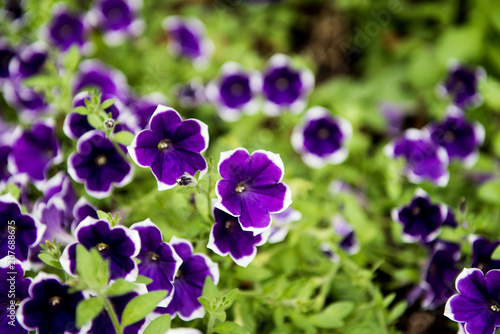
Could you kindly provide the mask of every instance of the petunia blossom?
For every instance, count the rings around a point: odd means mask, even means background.
[[[271,226],[271,214],[281,213],[292,203],[290,187],[281,182],[284,174],[284,165],[279,155],[268,151],[258,150],[250,154],[245,148],[239,148],[231,151],[222,152],[218,166],[218,171],[222,178],[216,184],[217,201],[215,207],[229,214],[237,217],[243,230],[259,234]]]
[[[496,259],[493,259],[492,255],[500,244],[500,240],[491,240],[486,237],[479,235],[470,235],[468,240],[471,245],[472,251],[472,261],[470,266],[476,268],[480,269],[485,273],[493,269],[500,269],[500,260]]]
[[[185,174],[195,175],[197,171],[201,171],[202,176],[206,172],[207,166],[205,159],[201,154],[208,148],[208,128],[206,124],[196,119],[190,119],[182,121],[180,116],[175,110],[165,106],[159,105],[150,120],[148,129],[142,131],[136,135],[131,145],[127,147],[130,155],[136,164],[142,167],[150,167],[153,174],[157,180],[159,190],[172,189],[177,183],[177,179]]]
[[[451,98],[453,104],[460,108],[474,107],[480,104],[482,100],[479,90],[479,83],[486,78],[486,73],[483,68],[479,67],[474,68],[461,64],[454,60],[450,62],[448,73],[446,78],[442,84],[437,87],[438,94],[444,97],[447,96]]]
[[[320,168],[324,166],[328,163],[333,164],[338,164],[344,161],[348,155],[348,150],[345,145],[350,139],[352,135],[352,125],[346,120],[337,116],[333,116],[329,110],[325,108],[316,106],[309,109],[304,116],[303,122],[294,129],[291,139],[292,147],[301,155],[304,162],[309,166],[313,168]]]
[[[88,40],[89,26],[82,14],[69,10],[60,4],[56,4],[52,9],[51,20],[45,32],[44,33],[51,44],[57,47],[62,51],[66,51],[73,45],[75,45],[83,50],[85,49],[89,50],[90,44],[86,41]]]
[[[302,216],[301,212],[290,207],[287,208],[287,209],[279,213],[271,215],[272,219],[272,223],[268,240],[268,243],[277,243],[283,241],[287,235],[290,228],[290,224],[297,221],[301,220]]]

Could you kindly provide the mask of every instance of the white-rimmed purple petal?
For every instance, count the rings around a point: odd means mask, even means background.
[[[282,54],[277,54],[269,59],[267,68],[263,71],[263,79],[262,92],[266,100],[264,104],[264,112],[271,116],[279,115],[281,112],[289,110],[293,113],[300,113],[305,108],[307,101],[307,97],[314,86],[314,75],[307,69],[298,70],[292,67],[290,58]]]
[[[140,130],[146,129],[148,124],[158,105],[167,105],[167,99],[161,92],[155,92],[139,98],[134,98],[129,102],[128,106],[137,119],[137,123]]]
[[[77,141],[77,152],[73,152],[68,159],[68,173],[75,181],[85,184],[85,188],[88,194],[96,198],[104,198],[110,195],[114,186],[118,187],[122,187],[130,183],[133,177],[133,168],[121,155],[110,140],[106,138],[104,133],[98,130],[94,130],[86,133]]]
[[[187,172],[188,174],[193,175],[198,171],[204,174],[207,168],[207,164],[202,154],[208,146],[208,128],[206,124],[196,119],[190,119],[182,121],[180,116],[175,110],[160,104],[151,118],[148,129],[141,131],[134,139],[130,146],[127,147],[130,155],[136,164],[142,167],[150,167],[153,174],[157,180],[159,190],[164,190],[172,188],[177,184],[176,180]]]
[[[334,117],[328,109],[316,106],[309,109],[304,116],[303,123],[297,126],[293,131],[291,140],[293,148],[301,155],[304,162],[309,166],[313,168],[322,168],[326,163],[334,164],[338,164],[344,161],[347,157],[348,151],[345,146],[352,136],[352,126],[348,121],[340,117]]]
[[[271,214],[282,212],[292,203],[290,187],[281,182],[284,172],[284,166],[279,154],[272,153],[264,150],[257,150],[250,155],[246,149],[240,148],[234,150],[221,153],[218,170],[223,179],[217,181],[216,187],[217,201],[214,206],[238,218],[243,230],[253,232],[256,236],[271,226]]]
[[[268,240],[268,243],[277,243],[283,241],[288,233],[289,229],[291,223],[301,220],[302,216],[301,212],[290,207],[287,208],[287,209],[279,213],[271,215],[272,219],[272,223]]]
[[[340,216],[335,216],[331,222],[333,227],[334,233],[341,237],[339,245],[345,252],[351,255],[358,253],[360,249],[359,241],[358,240],[351,225]]]
[[[123,278],[134,282],[138,274],[138,268],[136,262],[132,259],[138,255],[141,247],[141,241],[139,234],[136,230],[131,230],[123,226],[119,225],[111,227],[109,222],[88,217],[78,225],[75,231],[75,235],[78,242],[88,249],[97,248],[104,259],[109,261],[110,275],[110,279]],[[63,253],[60,259],[61,265],[68,274],[75,275],[76,271],[76,247],[77,243],[74,243],[64,249]]]

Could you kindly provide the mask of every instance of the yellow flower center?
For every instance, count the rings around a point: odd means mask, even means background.
[[[55,306],[61,303],[62,300],[61,297],[57,296],[54,296],[49,299],[49,303],[51,306]]]
[[[96,157],[95,161],[98,166],[102,166],[106,164],[107,163],[107,159],[106,156],[102,155],[98,155],[100,156]]]

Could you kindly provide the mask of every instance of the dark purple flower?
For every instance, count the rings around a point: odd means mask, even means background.
[[[45,100],[44,96],[38,93],[33,89],[24,85],[21,81],[14,80],[10,80],[5,82],[2,88],[4,97],[7,103],[19,113],[22,120],[26,122],[30,122],[47,112],[49,105]]]
[[[121,122],[114,126],[113,133],[116,133],[124,130],[129,131],[134,133],[139,131],[139,128],[137,124],[138,119],[131,114],[121,101],[110,95],[105,94],[101,97],[101,101],[104,101],[108,99],[113,99],[115,100],[114,104],[103,110],[107,114],[111,113],[111,118],[115,121]],[[63,126],[63,130],[66,135],[73,140],[77,140],[85,133],[96,129],[90,125],[86,115],[70,112],[66,117]],[[89,93],[85,91],[77,94],[73,100],[73,108],[85,106],[85,100],[89,100]]]
[[[291,61],[288,56],[281,54],[277,54],[269,59],[267,68],[263,74],[263,81],[262,92],[266,100],[264,104],[264,112],[271,116],[275,116],[279,114],[284,110],[288,110],[294,113],[300,113],[305,108],[307,101],[307,97],[314,86],[314,77],[311,71],[306,69],[298,70],[291,66]]]
[[[344,161],[348,155],[348,150],[345,146],[347,141],[352,137],[352,126],[348,121],[340,117],[332,116],[328,109],[321,107],[312,107],[306,113],[303,118],[303,123],[295,127],[291,139],[292,145],[297,152],[302,155],[303,161],[309,166],[313,168],[322,168],[326,163],[334,164],[338,164]]]
[[[11,60],[9,64],[9,72],[12,79],[17,81],[32,76],[41,72],[44,66],[47,59],[48,59],[47,48],[45,44],[41,42],[36,42],[34,43],[20,48],[20,49],[17,53]]]
[[[30,130],[18,130],[12,147],[12,151],[9,157],[9,166],[11,174],[26,173],[30,179],[36,182],[45,180],[49,169],[52,164],[61,162],[63,157],[60,151],[59,146],[54,134],[54,122],[51,120],[44,121],[40,120],[34,123]]]
[[[450,107],[447,112],[447,115],[444,121],[430,125],[431,138],[435,144],[439,145],[445,148],[451,161],[454,159],[461,160],[466,167],[470,167],[474,165],[478,158],[478,149],[484,141],[485,135],[484,127],[478,122],[468,122],[462,110],[455,107]]]
[[[53,8],[50,22],[47,28],[47,37],[51,44],[57,47],[63,51],[65,51],[73,45],[75,45],[82,49],[83,49],[86,43],[89,28],[81,14],[70,11],[63,6],[56,4]]]
[[[111,304],[117,316],[119,322],[121,322],[124,309],[131,300],[139,295],[147,293],[147,291],[144,285],[138,285],[137,290],[123,295],[109,298]],[[92,326],[89,333],[96,334],[102,334],[115,333],[114,325],[107,311],[103,310],[92,322]],[[135,334],[142,333],[150,322],[147,318],[145,318],[124,328],[123,334]]]
[[[345,221],[342,217],[337,216],[332,219],[332,224],[334,233],[341,237],[339,244],[340,248],[341,248],[347,253],[351,255],[358,253],[360,248],[358,240],[351,225]]]
[[[441,227],[447,216],[447,206],[443,204],[433,204],[427,194],[423,191],[419,189],[409,205],[397,209],[393,209],[392,213],[392,217],[395,222],[400,222],[403,226],[403,232],[402,239],[406,242],[410,242],[421,241],[425,243],[429,242],[435,239],[441,231]]]
[[[422,285],[424,293],[423,307],[434,309],[444,304],[455,292],[454,283],[460,271],[456,266],[460,257],[460,244],[438,240],[434,245],[431,255],[424,272],[424,279]]]
[[[4,184],[10,177],[11,175],[9,171],[8,170],[8,158],[13,148],[9,145],[0,145],[0,185]]]
[[[272,223],[268,240],[268,243],[277,243],[283,241],[288,233],[290,224],[293,222],[298,221],[302,219],[302,213],[290,207],[281,212],[276,214],[271,215],[273,223]]]
[[[173,237],[170,242],[177,254],[183,261],[175,277],[173,298],[167,308],[158,307],[154,312],[161,313],[170,313],[173,317],[176,313],[183,321],[189,321],[196,318],[202,318],[206,311],[197,299],[202,296],[202,290],[206,277],[210,276],[216,285],[219,280],[219,273],[218,264],[209,259],[205,254],[193,253],[193,248],[190,242],[184,239]]]
[[[169,16],[163,22],[163,27],[169,36],[168,49],[172,54],[190,59],[197,65],[205,65],[208,61],[213,51],[213,42],[206,36],[205,27],[201,21],[194,17],[185,18],[178,16]]]
[[[384,117],[386,121],[386,130],[388,135],[392,137],[393,136],[400,134],[404,125],[404,121],[407,115],[404,109],[400,106],[396,104],[386,102],[382,102],[380,106],[379,111]]]
[[[138,273],[138,268],[136,262],[132,259],[138,255],[141,247],[141,240],[137,231],[129,229],[123,226],[119,225],[111,227],[109,222],[88,217],[79,224],[74,233],[78,242],[70,245],[64,249],[63,253],[60,259],[61,264],[66,272],[72,275],[76,275],[76,246],[79,243],[89,250],[94,247],[99,251],[104,260],[109,260],[110,275],[110,279],[123,278],[134,282],[137,277]]]
[[[69,293],[70,287],[62,284],[58,276],[50,274],[40,273],[35,278],[29,288],[30,298],[25,299],[20,305],[17,313],[17,317],[22,326],[30,331],[34,330],[38,333],[85,333],[89,328],[76,329],[76,308],[79,302],[83,300],[84,296],[81,292]]]
[[[220,76],[207,86],[206,94],[208,98],[216,107],[221,118],[229,122],[238,120],[243,113],[255,113],[258,109],[258,105],[255,98],[261,89],[262,79],[259,73],[255,71],[249,72],[245,71],[239,64],[232,62],[228,62],[222,66]]]
[[[148,219],[144,221],[139,223],[134,224],[129,228],[138,231],[141,241],[141,248],[137,258],[141,261],[138,266],[139,270],[139,274],[150,278],[154,281],[147,285],[147,291],[162,290],[166,290],[170,292],[165,299],[158,305],[166,308],[172,297],[174,279],[181,264],[182,260],[176,253],[172,246],[162,240],[162,234],[158,227]]]
[[[158,186],[158,190],[163,190],[172,188],[177,184],[176,180],[187,172],[188,174],[193,175],[198,171],[205,173],[207,168],[207,164],[201,153],[205,151],[208,146],[208,129],[207,125],[200,121],[195,119],[190,119],[182,121],[180,115],[173,109],[159,104],[156,110],[150,120],[148,129],[141,131],[134,139],[132,143],[128,148],[128,151],[135,163],[142,167],[150,167],[153,174],[157,180]]]
[[[98,219],[97,211],[96,210],[92,205],[88,203],[84,197],[81,197],[77,202],[74,207],[73,209],[73,213],[74,221],[72,225],[72,229],[74,230],[79,224],[81,222],[87,217],[91,217],[95,219]]]
[[[77,152],[73,152],[68,159],[68,173],[75,181],[85,184],[85,188],[88,194],[96,198],[103,198],[107,197],[111,194],[113,186],[122,187],[130,183],[133,177],[133,168],[120,154],[109,139],[105,138],[105,134],[102,131],[94,130],[88,132],[81,136],[77,143]]]
[[[67,174],[64,172],[60,172],[48,180],[44,182],[41,189],[44,197],[43,200],[46,202],[54,197],[58,197],[62,199],[64,203],[65,210],[71,212],[74,206],[78,199],[76,194],[72,186],[71,181]]]
[[[156,92],[145,96],[132,100],[128,106],[131,110],[132,114],[136,115],[138,127],[142,130],[146,128],[148,124],[158,105],[166,105],[167,101],[166,97],[162,93]]]
[[[473,68],[468,67],[455,62],[453,62],[450,67],[447,78],[445,80],[438,88],[438,93],[442,96],[449,96],[452,100],[453,104],[461,108],[473,107],[479,105],[481,102],[481,96],[478,90],[480,81],[486,77],[486,73],[481,67]]]
[[[14,30],[20,28],[24,21],[25,16],[24,15],[25,11],[23,7],[23,0],[6,0],[3,4],[2,8],[0,8],[0,17],[3,21],[4,19],[12,21],[9,23]]]
[[[137,36],[141,34],[144,28],[144,22],[138,18],[138,13],[142,6],[142,0],[100,0],[96,2],[92,13],[95,17],[97,25],[104,31],[104,40],[107,44],[112,46],[120,44],[128,36]]]
[[[246,149],[240,148],[230,151],[222,152],[218,166],[219,173],[223,178],[216,183],[217,200],[215,207],[238,218],[243,230],[259,234],[271,226],[271,215],[284,211],[292,203],[290,187],[281,182],[284,172],[284,165],[279,155],[268,151],[260,150],[254,151],[251,156]]]
[[[206,101],[207,98],[205,92],[205,88],[200,78],[195,78],[190,81],[184,84],[180,84],[176,85],[175,90],[175,94],[180,104],[184,107],[188,108],[195,107]]]
[[[449,226],[453,228],[457,228],[458,227],[458,223],[453,212],[452,208],[449,206],[448,205],[448,210],[446,218],[443,223],[443,226]]]
[[[406,166],[404,173],[412,183],[420,183],[427,179],[437,185],[443,187],[447,185],[449,178],[449,173],[447,169],[449,160],[448,156],[445,149],[435,144],[432,140],[429,132],[426,128],[421,130],[415,129],[407,129],[404,134],[393,141],[385,147],[384,151],[387,156],[392,158],[403,157],[406,161]]]
[[[104,95],[114,96],[122,101],[126,101],[129,95],[129,90],[126,78],[122,72],[103,63],[100,60],[92,59],[81,61],[79,66],[79,70],[72,82],[72,89],[74,96],[83,89],[94,88],[98,89],[98,91]]]
[[[485,276],[481,270],[473,268],[465,268],[456,279],[456,288],[459,294],[454,295],[447,301],[444,313],[451,320],[465,324],[465,331],[469,334],[493,334],[500,325],[500,270],[491,270]]]
[[[7,41],[2,38],[0,38],[0,82],[5,79],[9,78],[9,64],[12,58],[16,55],[15,51],[10,45]]]
[[[334,263],[338,263],[340,259],[339,255],[335,252],[332,249],[328,243],[324,242],[323,241],[320,245],[320,250],[323,255],[332,262]]]
[[[472,248],[472,260],[471,267],[478,268],[482,270],[485,273],[493,269],[500,269],[500,260],[496,260],[492,258],[493,253],[500,244],[500,240],[491,241],[487,238],[479,235],[472,235],[468,237]]]
[[[16,334],[28,334],[28,331],[21,326],[16,318],[16,312],[20,303],[24,300],[29,297],[29,287],[31,283],[31,278],[24,278],[24,271],[21,265],[17,260],[13,260],[11,256],[5,256],[0,262],[0,328],[3,333]]]
[[[66,206],[64,202],[61,198],[56,196],[45,202],[38,202],[33,212],[33,216],[37,218],[42,224],[46,226],[45,232],[40,240],[41,244],[47,241],[53,241],[54,238],[64,246],[76,242],[76,240],[71,233],[71,226],[72,220],[67,220],[65,216]]]
[[[217,254],[221,256],[225,256],[229,255],[237,265],[244,267],[248,266],[255,257],[257,253],[257,247],[265,243],[267,238],[263,233],[254,236],[251,231],[244,231],[239,224],[238,218],[214,207],[213,212],[215,223],[212,227],[207,248],[212,250]]]

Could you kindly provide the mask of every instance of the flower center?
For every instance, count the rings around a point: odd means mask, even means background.
[[[164,150],[168,148],[170,144],[171,143],[169,139],[165,139],[161,140],[158,144],[158,149],[160,150]]]
[[[50,306],[55,306],[59,305],[62,301],[61,297],[57,296],[54,296],[50,298],[49,301]]]
[[[330,132],[327,128],[323,127],[319,129],[317,134],[319,138],[320,139],[324,140],[330,137]]]
[[[153,252],[150,257],[152,261],[153,261],[157,262],[160,258],[159,255]]]
[[[225,223],[225,229],[227,230],[231,229],[236,226],[237,222],[236,222],[233,220],[227,220]]]
[[[231,86],[230,90],[232,95],[237,96],[241,96],[243,92],[243,86],[239,83],[235,83]]]
[[[414,207],[412,210],[413,215],[419,215],[421,211],[419,207]]]
[[[98,166],[102,166],[106,164],[107,163],[107,159],[106,156],[102,155],[100,155],[95,158],[95,162]]]
[[[60,38],[65,39],[66,39],[70,38],[73,34],[73,29],[71,25],[67,24],[64,24],[60,29]]]
[[[102,243],[98,243],[96,246],[96,248],[99,252],[103,252],[108,246],[106,244]]]
[[[182,271],[179,269],[176,273],[175,278],[179,278],[182,274]]]
[[[241,193],[246,190],[245,186],[241,184],[239,184],[235,189],[235,190],[237,193]]]
[[[276,86],[278,90],[283,91],[287,90],[289,86],[289,81],[285,78],[279,78],[276,82]]]
[[[446,143],[452,143],[455,138],[454,133],[450,131],[446,131],[444,134],[443,138]]]
[[[500,311],[500,307],[497,305],[491,305],[490,309],[492,309],[490,310],[494,312],[498,312]]]

